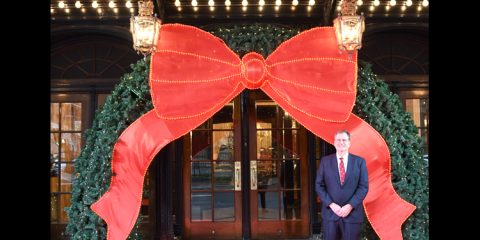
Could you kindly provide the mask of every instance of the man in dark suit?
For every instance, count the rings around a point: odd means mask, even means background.
[[[362,157],[347,153],[350,146],[350,133],[344,129],[335,133],[334,138],[334,145],[336,149],[336,153],[323,157],[318,168],[316,178],[316,191],[322,202],[322,225],[325,240],[334,240],[338,239],[349,240],[356,240],[360,239],[360,232],[362,224],[364,220],[364,210],[362,202],[366,196],[368,189],[368,175],[365,161]]]

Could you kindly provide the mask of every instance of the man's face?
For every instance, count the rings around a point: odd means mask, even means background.
[[[334,145],[337,151],[343,152],[348,150],[350,146],[350,141],[347,134],[345,133],[341,133],[336,135],[335,136],[334,141]]]

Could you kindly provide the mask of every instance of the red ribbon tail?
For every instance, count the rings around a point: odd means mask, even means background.
[[[350,151],[366,158],[369,177],[369,191],[363,202],[367,218],[378,236],[382,239],[395,240],[402,239],[401,224],[412,214],[416,207],[403,199],[395,192],[391,180],[391,161],[389,149],[387,144],[381,135],[369,124],[354,114],[351,115],[345,124],[345,128],[350,130],[355,139],[355,146],[352,145]]]
[[[107,233],[107,239],[112,240],[123,240],[127,238],[137,219],[141,203],[144,177],[150,163],[157,153],[174,138],[166,122],[157,118],[154,111],[152,110],[142,116],[133,123],[122,133],[114,147],[112,159],[112,173],[111,185],[107,191],[98,201],[91,205],[91,209],[103,219],[105,220],[108,226]]]

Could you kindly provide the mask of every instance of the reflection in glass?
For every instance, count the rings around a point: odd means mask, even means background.
[[[281,219],[284,220],[300,220],[300,214],[301,200],[300,191],[282,191],[281,194],[281,200],[282,198],[280,212],[281,210]]]
[[[213,134],[213,159],[216,160],[233,160],[233,154],[234,142],[233,131],[214,131]]]
[[[50,181],[50,191],[53,192],[58,192],[59,190],[58,186],[59,184],[58,169],[57,167],[57,171],[54,171],[58,173],[56,174],[58,175],[52,176],[51,174]],[[51,173],[55,172],[53,171],[51,171]]]
[[[51,103],[51,111],[50,109],[51,117],[51,131],[58,131],[59,129],[59,114],[60,116],[59,107],[60,103]]]
[[[260,101],[255,102],[256,108],[257,129],[273,128],[277,127],[276,122],[276,118],[277,106],[275,102],[271,101],[266,102]]]
[[[59,138],[59,133],[51,133],[50,150],[50,154],[51,160],[50,158],[51,169],[50,171],[51,177],[56,176],[58,176],[60,170],[59,155],[59,145],[60,147]]]
[[[51,222],[57,222],[58,220],[58,199],[57,195],[51,195],[51,201],[50,205],[51,209]]]
[[[81,113],[82,103],[62,103],[61,106],[61,130],[64,131],[71,131],[69,130],[80,131],[81,129]]]
[[[257,136],[256,138],[257,142],[256,147],[257,145],[257,158],[260,159],[270,159],[273,157],[272,136],[272,131],[270,130],[258,130],[257,132]]]
[[[300,184],[300,161],[296,160],[283,160],[282,159],[280,169],[281,167],[280,184],[281,184],[283,189],[299,189],[301,185]]]
[[[285,114],[283,115],[282,120],[282,128],[289,129],[294,129],[298,128],[297,122],[286,112],[282,109],[280,107],[281,112]]]
[[[233,129],[233,103],[228,103],[230,104],[225,105],[222,109],[213,116],[213,129]]]
[[[418,136],[421,137],[424,143],[424,154],[428,154],[428,133],[427,135],[429,120],[429,115],[428,111],[429,107],[429,103],[428,99],[406,99],[405,106],[406,111],[409,112],[415,125],[418,129]]]
[[[68,221],[68,217],[67,213],[65,209],[65,207],[69,207],[70,205],[71,194],[61,194],[60,197],[60,209],[59,207],[60,215],[60,221],[61,223],[65,223]]]
[[[211,189],[211,163],[207,162],[192,162],[191,165],[191,189],[194,190],[207,190]]]
[[[214,221],[234,221],[235,217],[234,212],[234,192],[216,192],[214,198]]]
[[[283,146],[283,151],[282,158],[298,158],[298,143],[297,138],[298,140],[297,134],[297,130],[291,130],[287,129],[282,131],[283,140],[282,138]]]
[[[257,203],[258,209],[258,220],[262,221],[269,220],[278,220],[279,218],[279,212],[278,207],[279,209],[278,198],[278,192],[266,192],[259,190],[258,193],[258,199]]]
[[[411,115],[412,119],[414,122],[415,126],[422,128],[423,127],[427,127],[428,125],[428,99],[406,99],[406,107],[405,105],[406,111],[408,111]]]
[[[61,161],[74,161],[75,158],[79,156],[81,149],[81,133],[62,133],[61,146]]]
[[[257,161],[257,183],[258,189],[279,189],[279,182],[276,164],[277,166],[277,161]]]
[[[203,131],[195,130],[191,132],[191,136],[192,160],[210,160],[211,158],[211,148],[212,148],[210,140],[210,131]]]
[[[73,167],[71,163],[61,163],[60,175],[60,179],[61,183],[60,184],[61,188],[61,192],[71,192],[72,188],[72,183],[74,179],[73,171]]]
[[[214,162],[214,177],[215,181],[214,182],[215,190],[234,190],[234,163],[232,162]]]
[[[191,217],[192,221],[211,220],[212,220],[212,208],[211,210],[212,204],[211,205],[212,198],[212,194],[208,192],[209,193],[203,192],[199,192],[201,193],[192,193],[191,196]]]

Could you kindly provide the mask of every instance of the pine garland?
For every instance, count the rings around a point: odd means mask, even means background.
[[[131,65],[133,71],[124,75],[119,83],[107,99],[105,105],[97,111],[92,127],[85,132],[86,143],[75,165],[75,179],[73,183],[71,206],[67,209],[69,220],[66,230],[71,239],[106,239],[106,223],[90,210],[90,205],[101,197],[110,184],[112,149],[121,132],[141,115],[153,108],[149,91],[148,78],[149,60],[143,60]],[[365,63],[360,63],[358,75],[358,90],[356,102],[353,112],[373,126],[385,139],[390,149],[392,162],[392,182],[395,189],[400,196],[417,207],[414,213],[402,226],[402,232],[405,239],[428,239],[428,172],[425,162],[422,157],[422,141],[417,135],[417,130],[409,114],[403,110],[399,97],[388,90],[388,86],[371,72],[371,66]],[[227,27],[219,27],[210,32],[223,40],[231,49],[241,56],[251,51],[255,51],[266,57],[281,43],[299,33],[299,29],[263,24],[237,25]],[[367,221],[362,232],[363,237],[370,239],[378,238]],[[139,227],[140,217],[128,239],[142,239]]]

